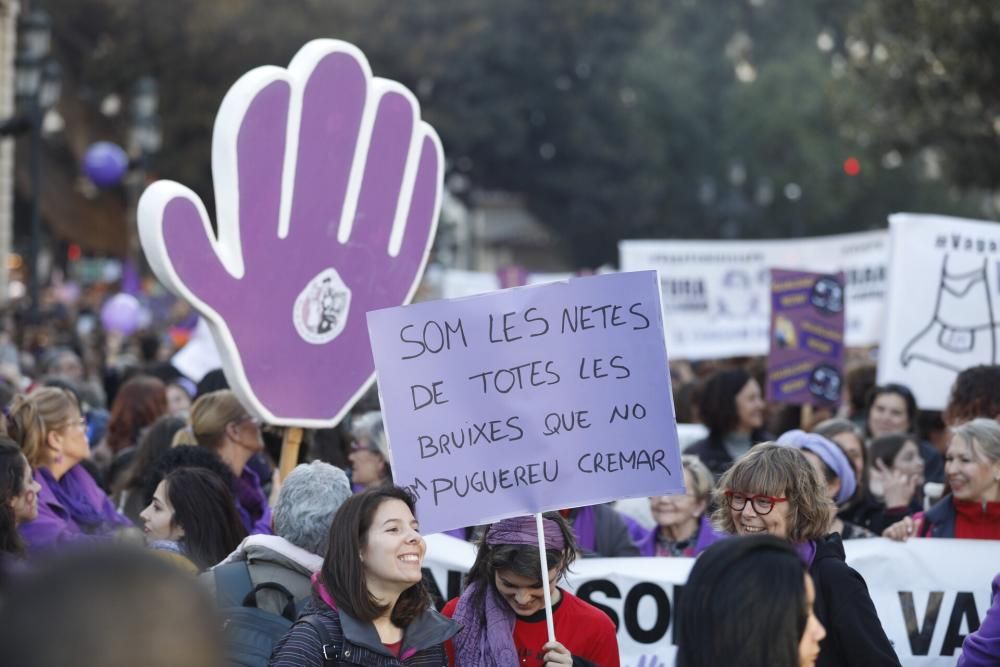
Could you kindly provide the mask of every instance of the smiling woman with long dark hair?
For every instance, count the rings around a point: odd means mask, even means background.
[[[426,547],[414,514],[415,504],[411,496],[400,487],[389,486],[368,490],[348,498],[336,513],[330,529],[327,555],[314,580],[315,599],[276,646],[270,661],[271,667],[320,667],[326,663],[324,656],[343,656],[343,661],[362,666],[396,664],[439,667],[445,662],[444,643],[458,631],[458,625],[434,611],[423,583],[421,568]]]

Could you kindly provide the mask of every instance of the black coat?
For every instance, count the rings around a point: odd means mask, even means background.
[[[838,533],[817,541],[817,550],[810,570],[815,586],[815,614],[827,631],[827,636],[821,643],[817,667],[899,667],[900,663],[878,617],[864,580],[859,573],[846,564],[843,544]]]
[[[920,502],[916,499],[907,507],[886,508],[885,504],[867,492],[862,498],[840,511],[838,515],[843,520],[866,528],[878,536],[888,527],[908,516],[912,515],[921,510]]]
[[[405,629],[401,654],[398,658],[390,654],[381,642],[373,624],[358,621],[347,614],[333,609],[323,602],[314,600],[307,605],[297,621],[275,646],[269,663],[270,667],[447,667],[448,661],[444,644],[458,632],[461,626],[433,610],[426,611]],[[325,637],[309,622],[302,620],[308,616],[323,627]]]
[[[693,443],[684,449],[684,454],[696,455],[706,466],[710,470],[717,481],[722,475],[734,462],[723,443],[725,438],[725,434],[710,434],[709,436]],[[769,434],[761,429],[751,434],[751,441],[752,445],[772,439]]]

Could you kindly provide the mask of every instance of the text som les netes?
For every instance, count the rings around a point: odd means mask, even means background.
[[[564,335],[595,329],[606,329],[631,325],[632,330],[643,330],[650,327],[650,320],[641,310],[643,302],[636,302],[626,307],[619,304],[609,304],[601,306],[578,306],[562,308],[557,330],[537,307],[531,307],[522,312],[512,311],[499,315],[489,314],[487,324],[487,341],[492,344],[499,343],[510,343],[527,338],[535,338],[547,335],[555,331]],[[428,353],[435,354],[452,349],[460,343],[462,347],[469,348],[465,322],[460,317],[455,322],[430,320],[421,327],[409,323],[400,329],[400,340],[411,348],[400,359],[407,360],[418,358]]]

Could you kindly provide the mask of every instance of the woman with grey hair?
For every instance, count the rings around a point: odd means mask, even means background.
[[[945,476],[951,492],[926,512],[907,517],[885,529],[882,536],[901,541],[916,536],[967,539],[1000,539],[1000,425],[992,419],[978,418],[952,429],[952,437],[945,458]]]
[[[269,588],[257,592],[258,607],[281,615],[290,595],[298,603],[312,596],[311,576],[320,569],[327,547],[329,529],[334,516],[352,492],[346,475],[342,470],[324,462],[314,461],[296,467],[283,483],[273,511],[272,525],[275,535],[250,535],[222,562],[201,576],[215,591],[220,606],[238,606],[249,590],[263,583],[277,584],[286,589],[288,594]],[[237,587],[227,582],[241,582],[245,586]]]
[[[348,457],[351,463],[351,481],[354,488],[358,491],[392,484],[392,478],[387,438],[380,411],[369,411],[354,418],[351,425],[351,449]]]

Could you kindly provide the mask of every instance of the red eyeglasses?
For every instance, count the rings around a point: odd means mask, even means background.
[[[750,502],[754,510],[758,515],[762,516],[766,515],[772,511],[777,503],[787,502],[788,497],[775,497],[763,494],[747,495],[730,490],[726,490],[724,493],[727,505],[732,509],[736,511],[742,511],[748,502]]]

